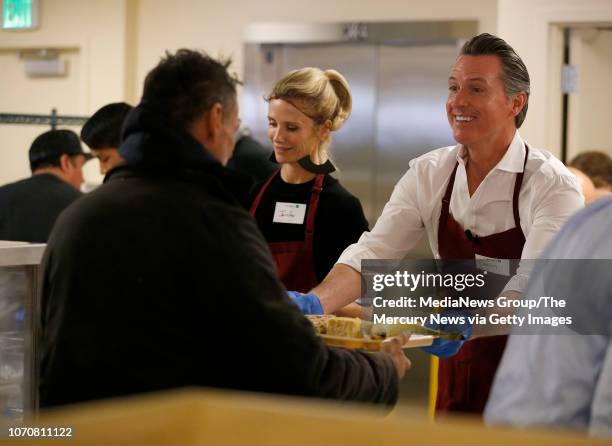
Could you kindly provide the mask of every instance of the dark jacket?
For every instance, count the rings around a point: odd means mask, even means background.
[[[80,191],[51,173],[35,174],[29,178],[5,185],[0,188],[0,240],[24,241],[34,243],[46,243],[52,228],[58,216],[65,208],[82,195]]]
[[[42,291],[42,356],[40,394],[41,406],[47,406],[189,385],[193,385],[394,404],[398,391],[398,375],[388,355],[327,348],[317,336],[308,321],[286,297],[264,240],[251,217],[232,195],[226,169],[208,155],[204,148],[184,132],[167,127],[150,112],[139,106],[128,116],[121,153],[128,165],[112,170],[103,185],[67,209],[59,219],[45,252]]]
[[[267,180],[280,166],[270,160],[271,149],[265,147],[258,141],[248,134],[238,135],[235,145],[233,154],[228,163],[227,167],[250,176],[253,184]]]

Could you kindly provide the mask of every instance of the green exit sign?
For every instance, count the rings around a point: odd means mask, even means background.
[[[38,27],[38,12],[39,0],[2,0],[2,29],[10,30],[31,29]]]

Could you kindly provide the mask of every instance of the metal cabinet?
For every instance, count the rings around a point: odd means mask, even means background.
[[[38,335],[39,307],[37,295],[39,276],[39,267],[45,245],[0,241],[0,424],[7,424],[21,421],[24,415],[33,412],[37,406],[37,374],[36,359],[37,349],[36,340]]]

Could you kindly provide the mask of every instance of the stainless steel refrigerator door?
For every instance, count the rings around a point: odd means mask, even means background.
[[[449,72],[458,52],[457,46],[453,45],[394,46],[388,45],[380,45],[378,53],[378,97],[375,120],[377,124],[376,133],[376,157],[373,165],[375,182],[374,214],[377,218],[381,213],[397,182],[409,170],[409,161],[437,148],[455,144],[446,116],[445,106]],[[419,244],[408,256],[415,258],[431,258],[431,251],[424,233]]]
[[[436,148],[454,144],[451,131],[446,118],[445,105],[449,72],[457,53],[456,46],[381,46],[379,50],[378,77],[378,106],[376,110],[377,133],[376,144],[377,149],[376,164],[376,212],[380,214],[396,183],[407,170],[409,161]]]
[[[342,44],[333,45],[284,46],[283,69],[285,73],[295,69],[310,66],[326,69],[333,69],[341,73],[347,80],[351,88],[353,104],[351,115],[342,128],[332,134],[332,143],[329,154],[339,170],[333,175],[352,193],[360,198],[366,216],[371,219],[374,210],[373,206],[375,194],[373,172],[371,167],[375,158],[375,122],[373,112],[376,108],[376,72],[373,68],[376,64],[376,47],[372,45]]]

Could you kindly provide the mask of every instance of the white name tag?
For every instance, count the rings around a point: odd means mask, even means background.
[[[305,216],[307,205],[305,204],[294,203],[276,202],[273,220],[274,224],[275,223],[303,224]]]
[[[505,276],[510,276],[510,261],[507,259],[502,259],[492,258],[476,254],[475,253],[476,267],[482,270]]]

